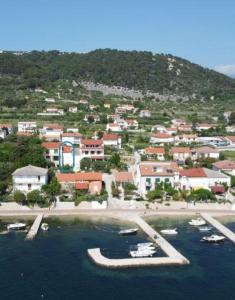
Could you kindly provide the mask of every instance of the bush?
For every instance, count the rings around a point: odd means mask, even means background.
[[[14,194],[14,201],[18,203],[24,203],[26,199],[26,196],[20,191],[16,191]]]

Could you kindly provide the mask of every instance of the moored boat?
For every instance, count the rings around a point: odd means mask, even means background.
[[[202,226],[198,228],[200,232],[207,232],[212,230],[214,228],[211,226]]]
[[[154,256],[152,255],[156,253],[156,251],[152,250],[145,249],[141,250],[137,249],[139,250],[131,251],[130,252],[131,257],[136,258],[145,257],[149,257]]]
[[[160,231],[162,234],[167,235],[177,235],[178,233],[176,228],[174,229],[165,229]]]
[[[138,243],[137,246],[138,247],[144,246],[143,247],[145,246],[148,247],[148,246],[152,246],[155,245],[151,242],[146,242],[144,243]]]
[[[138,228],[130,228],[132,229],[128,229],[120,230],[119,233],[121,235],[133,235],[137,234]]]
[[[14,223],[7,225],[7,229],[10,230],[20,230],[25,229],[26,225],[25,223]]]
[[[215,243],[223,242],[225,239],[225,237],[223,236],[216,235],[212,235],[210,236],[206,236],[201,239],[202,242]]]
[[[202,218],[196,218],[198,219],[193,219],[188,223],[192,226],[201,226],[206,225],[205,219],[204,221]]]
[[[49,225],[46,223],[42,223],[41,228],[43,231],[48,231],[49,229]]]

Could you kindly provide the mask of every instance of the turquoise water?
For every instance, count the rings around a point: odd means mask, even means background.
[[[109,270],[98,267],[89,260],[86,253],[86,248],[100,247],[105,255],[112,257],[127,257],[129,246],[138,242],[147,240],[145,234],[141,232],[136,236],[122,237],[116,233],[122,226],[114,220],[108,219],[87,221],[83,219],[49,220],[50,231],[41,233],[32,241],[24,241],[25,233],[13,233],[5,235],[0,235],[0,299],[18,300],[50,299],[100,299],[104,300],[108,299],[137,300],[164,299],[177,300],[192,299],[208,300],[235,299],[235,246],[228,241],[220,245],[212,245],[200,243],[201,233],[187,225],[188,219],[176,218],[148,219],[148,222],[158,230],[169,226],[178,228],[179,232],[178,236],[168,238],[169,241],[191,261],[191,265],[176,267],[144,268],[117,270]],[[235,231],[235,218],[228,221],[227,225]],[[163,255],[160,251],[157,255]]]

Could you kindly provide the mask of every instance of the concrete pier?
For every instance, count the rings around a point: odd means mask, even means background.
[[[167,256],[168,257],[155,257],[137,258],[111,259],[107,258],[102,255],[99,248],[92,249],[88,249],[88,254],[91,259],[98,265],[109,268],[124,268],[131,267],[152,266],[175,265],[180,265],[189,264],[190,262],[169,243],[165,239],[140,217],[137,215],[127,218],[131,221],[134,222],[148,235],[150,239],[162,249]]]
[[[231,241],[234,243],[235,243],[235,233],[233,232],[218,221],[212,217],[212,216],[206,213],[202,213],[201,215],[203,219],[204,219],[219,231]]]
[[[38,215],[35,220],[28,233],[27,234],[26,238],[24,239],[28,240],[31,240],[36,236],[38,231],[43,218],[43,214],[42,213]]]

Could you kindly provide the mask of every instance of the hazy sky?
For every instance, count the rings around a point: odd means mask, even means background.
[[[98,48],[112,48],[133,50],[147,50],[158,53],[168,53],[188,59],[193,62],[219,70],[228,74],[235,74],[235,0],[122,0],[0,0],[0,49],[9,50],[47,50],[56,49],[64,51],[71,51],[84,52]]]

